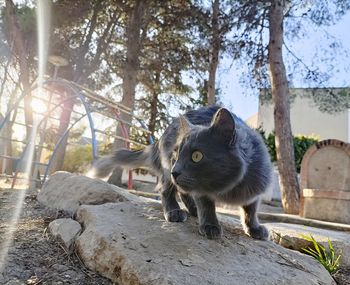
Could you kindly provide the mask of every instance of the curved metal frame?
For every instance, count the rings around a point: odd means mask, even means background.
[[[68,134],[69,130],[79,121],[86,116],[88,117],[89,125],[91,130],[92,142],[92,151],[93,159],[97,159],[97,143],[95,131],[94,124],[91,114],[91,111],[89,106],[85,99],[84,95],[79,92],[76,87],[71,84],[67,81],[57,79],[52,80],[47,80],[43,82],[43,85],[46,85],[50,83],[57,83],[62,85],[65,87],[70,89],[74,95],[67,98],[61,101],[60,103],[49,110],[46,113],[37,125],[38,130],[43,121],[49,117],[50,113],[67,101],[75,98],[79,98],[83,105],[85,109],[86,114],[79,118],[72,126],[67,129],[55,146],[54,151],[50,158],[46,168],[44,177],[43,182],[45,182],[50,167],[57,151],[62,142],[64,137]],[[22,92],[21,96],[17,100],[10,110],[7,113],[4,118],[0,123],[0,132],[10,117],[12,112],[17,109],[20,103],[27,95],[27,93]],[[24,158],[30,143],[29,141],[25,146],[22,152],[15,170],[15,174],[13,179],[12,188],[14,187],[19,169],[22,164]],[[31,92],[39,87],[36,83],[31,89]]]
[[[15,184],[18,172],[19,172],[19,167],[22,166],[22,162],[24,158],[26,155],[28,147],[31,145],[31,139],[25,146],[22,152],[18,162],[16,166],[15,174],[13,182],[11,188],[13,188]],[[65,102],[74,98],[76,98],[76,96],[71,96],[65,99],[66,100],[61,101],[61,103],[53,108],[47,111],[47,115],[46,116],[45,114],[36,127],[38,129],[39,129],[42,123],[49,115],[49,114]],[[24,97],[18,100],[20,102]],[[13,109],[9,112],[11,113],[14,109]],[[18,106],[19,102],[17,105]],[[1,127],[0,130],[1,132]]]
[[[91,115],[91,111],[88,104],[85,100],[85,99],[84,95],[79,92],[76,88],[76,87],[72,85],[67,81],[59,80],[60,79],[57,79],[53,80],[48,80],[47,83],[56,82],[54,83],[59,83],[66,87],[69,87],[74,94],[77,94],[74,96],[70,96],[73,97],[78,97],[82,103],[85,109],[88,119],[90,127],[92,139],[92,143],[93,159],[97,159],[97,143],[95,129],[93,120]],[[62,104],[64,101],[60,103]],[[79,120],[81,119],[80,117]]]
[[[57,151],[64,139],[68,134],[71,129],[81,120],[86,117],[88,118],[90,128],[91,132],[92,143],[92,152],[93,160],[97,159],[98,154],[97,153],[98,146],[97,145],[96,133],[93,119],[91,114],[94,112],[90,107],[89,103],[85,99],[90,97],[82,92],[77,88],[82,88],[82,90],[86,91],[84,87],[79,86],[73,82],[68,81],[63,79],[48,79],[41,84],[44,86],[53,83],[61,85],[71,91],[73,95],[66,98],[50,109],[46,113],[41,119],[37,126],[37,129],[40,129],[41,124],[46,120],[53,111],[67,101],[75,98],[79,98],[85,109],[85,113],[72,124],[62,135],[56,144],[46,166],[45,172],[42,183],[46,181],[50,168],[55,157]],[[4,118],[0,123],[0,132],[5,124],[9,119],[13,111],[17,109],[20,103],[27,95],[26,93],[22,92],[21,96],[17,100],[10,110],[6,114]],[[29,141],[25,146],[22,152],[15,170],[15,174],[13,179],[12,188],[14,187],[19,170],[19,168],[22,164],[24,158],[28,148],[30,145]],[[147,129],[147,128],[140,118],[134,115],[130,112],[121,108],[124,106],[115,104],[118,109],[131,115],[137,119],[137,121],[141,124],[142,128]],[[149,143],[153,145],[154,140],[151,134],[149,132]],[[37,83],[31,88],[31,92],[39,87]],[[123,121],[121,123],[124,129],[125,129]],[[93,92],[89,90],[90,93]]]

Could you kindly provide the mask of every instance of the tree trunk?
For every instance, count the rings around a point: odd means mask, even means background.
[[[12,128],[13,124],[8,122],[5,127],[5,130],[4,137],[8,139],[5,141],[5,145],[4,154],[9,157],[12,157],[13,154],[12,149],[12,140],[11,142],[12,136]],[[7,159],[3,161],[5,162],[4,166],[4,173],[10,176],[13,174],[14,170],[14,160],[10,159]]]
[[[74,100],[73,98],[69,100],[68,100],[63,103],[63,108],[62,112],[60,116],[60,121],[56,142],[57,143],[69,126],[71,115],[73,108],[74,104]],[[56,152],[55,157],[50,168],[50,172],[53,173],[53,172],[61,170],[64,162],[64,158],[65,156],[68,139],[69,134],[67,134],[63,140],[62,139],[61,143]],[[70,95],[65,95],[68,96]]]
[[[29,139],[33,123],[33,114],[31,104],[32,100],[31,95],[31,89],[29,69],[28,64],[27,53],[25,47],[23,35],[18,23],[14,2],[10,0],[6,0],[6,17],[8,18],[10,38],[13,39],[15,53],[18,57],[20,72],[19,78],[22,85],[23,91],[26,95],[24,99],[24,108],[26,128],[26,136],[27,140]]]
[[[141,36],[142,21],[147,1],[143,0],[136,0],[130,9],[128,15],[128,19],[126,29],[126,51],[127,49],[126,59],[123,70],[123,81],[122,85],[123,95],[122,104],[134,111],[135,99],[135,90],[137,83],[137,77],[140,63],[139,58],[141,46]],[[108,180],[109,183],[116,185],[121,185],[121,168],[116,168]],[[128,122],[132,122],[132,116],[121,112],[120,118]],[[116,140],[114,146],[116,148],[125,147],[125,143],[119,140]],[[121,124],[118,124],[117,131],[117,136],[123,136]],[[128,135],[129,133],[129,126],[125,125]]]
[[[154,91],[152,95],[150,107],[150,117],[149,121],[148,128],[154,138],[154,136],[156,125],[157,112],[158,98],[158,93]]]
[[[160,92],[159,88],[160,84],[160,72],[156,70],[154,86],[153,90],[150,90],[152,95],[151,101],[150,104],[150,116],[148,128],[154,138],[154,135],[156,126],[156,122],[158,111],[157,107],[158,105],[158,96]]]
[[[6,140],[0,138],[0,155],[5,155],[6,153]],[[5,172],[6,161],[5,158],[1,158],[0,156],[0,172],[1,174]],[[3,116],[0,111],[0,123],[4,120],[4,116]],[[4,130],[1,130],[0,135],[6,137]]]
[[[132,110],[134,109],[135,95],[135,90],[137,83],[137,77],[140,64],[139,58],[141,46],[140,39],[143,15],[145,7],[145,1],[141,0],[137,0],[134,5],[131,9],[128,16],[128,21],[126,29],[126,34],[127,38],[126,47],[127,50],[126,61],[124,65],[122,89],[123,89],[123,97],[122,104],[128,107]],[[132,121],[130,116],[128,121]]]
[[[93,9],[93,13],[90,21],[89,22],[89,30],[84,40],[84,42],[80,48],[79,51],[78,57],[76,63],[76,69],[75,69],[73,81],[82,84],[88,76],[89,75],[84,73],[86,73],[85,68],[85,58],[89,51],[90,46],[93,40],[93,33],[95,32],[98,19],[98,15],[101,9],[102,5],[102,1],[96,1],[96,2]]]
[[[213,10],[212,13],[212,31],[211,48],[209,66],[208,91],[207,91],[208,105],[214,105],[216,101],[215,98],[215,92],[216,88],[215,87],[216,73],[218,65],[220,47],[220,43],[219,20],[219,8],[220,2],[219,0],[215,0],[212,5]]]
[[[269,36],[269,59],[270,77],[272,89],[272,95],[274,106],[274,114],[276,149],[279,173],[280,175],[280,184],[283,208],[286,213],[293,214],[298,214],[299,210],[299,186],[296,172],[293,141],[290,119],[290,110],[288,84],[285,67],[282,54],[283,38],[283,16],[284,0],[272,0],[270,11]]]
[[[2,157],[1,156],[4,155],[8,155],[8,144],[10,141],[10,146],[11,144],[11,140],[7,141],[5,138],[9,138],[8,135],[7,124],[9,123],[6,123],[2,129],[0,131],[0,136],[4,138],[0,138],[0,169],[0,174],[5,173],[7,174],[6,169],[9,163],[9,162],[6,158]],[[4,119],[4,116],[0,113],[0,122],[1,124]]]
[[[12,143],[13,126],[17,116],[18,110],[19,109],[15,109],[9,122],[8,121],[5,128],[5,132],[4,136],[8,139],[6,143],[7,143],[6,148],[6,155],[12,157],[13,154]],[[17,83],[13,91],[12,91],[9,99],[6,114],[12,107],[16,100],[16,95],[18,92],[20,83]],[[15,170],[15,161],[11,159],[10,159],[6,161],[5,173],[8,175],[12,175]]]

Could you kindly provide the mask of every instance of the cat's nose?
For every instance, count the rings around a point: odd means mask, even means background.
[[[180,172],[174,171],[171,172],[171,173],[174,179],[176,180],[176,179],[180,174]]]

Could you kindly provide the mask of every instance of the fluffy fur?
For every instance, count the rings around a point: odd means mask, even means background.
[[[247,126],[244,122],[224,108],[214,107],[206,107],[194,111],[190,111],[176,119],[167,129],[157,144],[149,146],[141,151],[118,150],[111,155],[100,159],[94,164],[95,176],[100,177],[106,176],[117,166],[128,168],[147,167],[159,176],[159,183],[156,187],[160,190],[165,219],[171,222],[182,222],[186,220],[187,216],[186,212],[199,218],[199,232],[210,239],[221,238],[222,232],[215,211],[215,202],[217,201],[229,204],[240,205],[242,210],[241,218],[245,232],[254,238],[261,239],[268,239],[268,230],[257,221],[257,210],[261,194],[265,192],[271,180],[271,164],[267,150],[259,134]],[[177,192],[186,206],[186,211],[179,208],[176,198]]]

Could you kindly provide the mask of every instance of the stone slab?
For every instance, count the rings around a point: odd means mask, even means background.
[[[107,183],[99,179],[94,179],[84,176],[61,171],[59,171],[50,176],[43,186],[37,197],[38,201],[46,207],[55,210],[62,210],[74,214],[79,207],[79,206],[92,204],[93,205],[103,204],[108,202],[131,201],[146,201],[145,198],[138,197],[129,193],[123,189]]]
[[[334,280],[324,268],[312,258],[297,252],[286,249],[270,241],[259,241],[246,236],[236,222],[231,223],[229,217],[223,217],[224,223],[224,234],[222,240],[208,240],[198,234],[196,219],[190,218],[184,223],[169,223],[164,220],[162,212],[149,204],[122,202],[94,206],[90,205],[81,206],[77,212],[77,219],[83,225],[84,231],[78,238],[76,242],[77,251],[81,258],[88,267],[119,284],[182,284],[220,284],[224,285],[247,284],[300,284],[304,285],[306,280],[311,284],[335,284]]]

